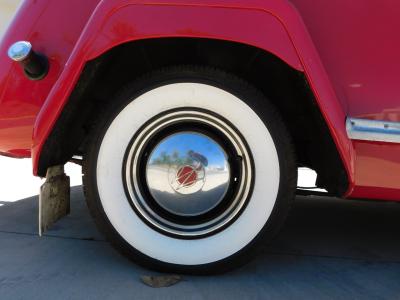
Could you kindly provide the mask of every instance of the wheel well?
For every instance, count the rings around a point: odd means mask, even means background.
[[[348,182],[345,170],[329,131],[303,73],[297,71],[275,56],[261,49],[243,44],[217,40],[188,38],[164,38],[136,41],[121,45],[112,49],[94,60],[87,63],[78,82],[52,132],[44,145],[39,162],[38,175],[43,176],[49,166],[65,163],[74,155],[83,155],[87,136],[102,111],[112,99],[118,90],[129,82],[152,70],[174,65],[203,65],[215,67],[234,74],[246,80],[263,92],[278,108],[292,136],[296,151],[299,166],[304,166],[314,169],[318,175],[317,185],[336,195],[341,195],[346,191]]]

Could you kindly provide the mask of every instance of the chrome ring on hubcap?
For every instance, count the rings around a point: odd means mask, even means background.
[[[205,235],[211,234],[230,224],[240,213],[244,207],[250,193],[253,175],[253,170],[250,154],[244,140],[230,124],[212,113],[194,110],[181,110],[170,112],[157,117],[144,126],[133,139],[126,155],[124,168],[125,186],[133,207],[140,217],[157,230],[167,234],[182,237],[198,238]]]

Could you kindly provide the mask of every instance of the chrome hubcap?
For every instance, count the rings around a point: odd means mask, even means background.
[[[250,194],[253,174],[250,154],[242,137],[228,122],[211,113],[193,110],[181,110],[168,113],[155,118],[141,129],[139,133],[132,139],[131,145],[126,154],[124,167],[125,187],[133,208],[142,219],[158,231],[179,237],[196,238],[214,233],[231,223],[242,211]]]
[[[182,132],[168,136],[157,145],[151,153],[147,162],[146,171],[146,179],[150,193],[158,204],[169,212],[182,216],[194,216],[203,214],[216,207],[224,197],[228,189],[230,181],[230,169],[227,155],[218,143],[206,135],[194,132]]]

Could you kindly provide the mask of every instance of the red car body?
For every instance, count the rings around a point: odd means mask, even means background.
[[[345,119],[361,119],[387,122],[396,127],[400,121],[400,72],[400,40],[397,35],[400,24],[400,2],[393,0],[346,0],[324,1],[298,0],[167,0],[149,1],[119,0],[88,0],[82,1],[26,0],[22,5],[2,41],[0,47],[0,153],[15,157],[33,157],[33,173],[38,175],[38,166],[43,146],[53,129],[79,79],[85,64],[119,45],[136,40],[177,37],[217,39],[254,46],[278,57],[292,68],[304,73],[344,165],[348,180],[348,188],[344,196],[351,198],[362,198],[400,200],[400,143],[377,139],[364,140],[350,137]],[[21,68],[6,56],[7,49],[17,40],[29,40],[37,51],[46,55],[50,63],[49,73],[42,81],[32,81],[26,78]]]

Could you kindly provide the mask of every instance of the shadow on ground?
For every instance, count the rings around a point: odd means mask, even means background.
[[[88,213],[84,200],[81,187],[73,187],[71,194],[71,215],[63,219],[42,238],[37,237],[37,196],[10,203],[0,202],[0,239],[0,299],[7,299],[143,299],[175,299],[179,297],[187,299],[241,299],[246,298],[259,299],[311,299],[353,298],[376,299],[398,298],[400,293],[400,203],[356,201],[335,199],[298,197],[286,224],[281,233],[272,244],[263,246],[261,255],[248,265],[226,275],[203,277],[185,277],[184,281],[172,287],[160,289],[149,288],[140,282],[139,275],[152,273],[129,262],[114,251],[97,231]]]

